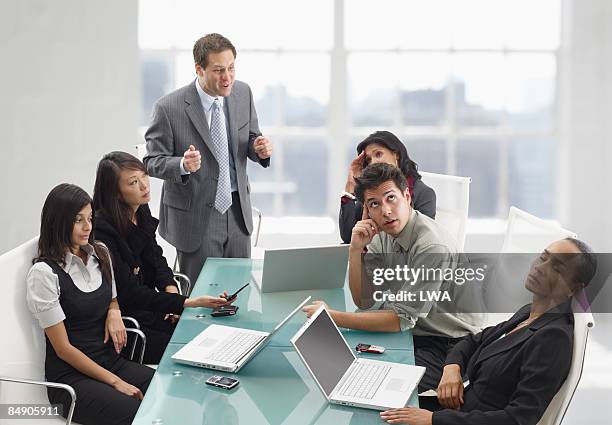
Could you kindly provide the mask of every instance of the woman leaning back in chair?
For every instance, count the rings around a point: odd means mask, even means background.
[[[363,205],[354,196],[355,184],[354,177],[359,177],[362,171],[367,165],[375,163],[387,163],[400,168],[407,180],[413,206],[418,211],[434,219],[436,214],[436,195],[433,189],[422,182],[417,165],[409,156],[405,146],[394,134],[388,131],[378,131],[371,134],[357,145],[357,156],[350,164],[345,190],[341,198],[339,221],[340,235],[344,243],[350,243],[352,230],[356,223],[362,219]]]
[[[149,177],[142,162],[132,155],[124,152],[111,152],[103,157],[98,165],[94,191],[94,206],[96,210],[95,232],[98,239],[106,244],[112,256],[114,273],[117,284],[118,300],[124,315],[136,318],[147,338],[147,347],[145,352],[144,363],[155,364],[159,362],[176,326],[176,315],[180,315],[185,307],[206,307],[215,308],[226,304],[226,292],[219,297],[202,296],[189,298],[179,294],[172,272],[163,256],[162,248],[156,243],[156,232],[158,220],[152,217],[148,204],[150,197]]]
[[[533,263],[524,284],[526,289],[532,293],[532,303],[523,307],[508,320],[474,335],[466,337],[449,352],[437,392],[438,406],[430,410],[409,407],[381,412],[381,418],[388,423],[418,425],[536,425],[568,375],[571,365],[573,349],[574,323],[571,306],[573,295],[582,290],[591,280],[595,274],[597,266],[596,256],[585,243],[575,239],[569,238],[552,243]],[[470,384],[464,389],[462,376],[467,376]]]
[[[45,376],[47,380],[67,384],[73,387],[76,393],[76,404],[73,420],[84,425],[131,424],[154,372],[148,367],[126,360],[118,354],[126,342],[126,333],[117,301],[111,262],[105,246],[93,240],[92,225],[92,200],[85,191],[75,185],[61,184],[50,192],[43,206],[37,257],[26,278],[27,289],[26,294],[28,307],[46,333]],[[48,388],[49,403],[62,405],[62,415],[67,416],[71,402],[69,394],[62,389]]]

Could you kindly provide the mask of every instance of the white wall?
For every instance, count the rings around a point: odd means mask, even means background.
[[[103,153],[115,149],[123,149],[136,143],[140,96],[140,70],[137,37],[137,0],[3,0],[0,5],[0,123],[3,160],[0,169],[0,222],[2,226],[0,253],[7,251],[38,233],[40,211],[46,195],[52,187],[62,182],[76,183],[91,193],[97,162]]]
[[[608,0],[565,0],[564,5],[564,29],[560,59],[559,91],[560,95],[559,130],[563,146],[560,157],[558,193],[560,220],[564,226],[576,232],[580,238],[592,245],[595,250],[601,252],[612,252],[612,36],[612,3]]]

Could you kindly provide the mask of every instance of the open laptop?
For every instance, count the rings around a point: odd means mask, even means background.
[[[348,262],[349,245],[339,245],[335,246],[329,246],[298,248],[267,249],[264,254],[263,270],[253,271],[252,276],[262,293],[311,289],[330,289],[343,287],[346,277]]]
[[[267,343],[276,332],[310,301],[311,297],[308,297],[288,315],[269,333],[260,331],[214,324],[209,326],[191,341],[173,355],[172,359],[177,362],[200,367],[231,372],[237,372]]]
[[[331,403],[380,410],[404,407],[417,386],[425,371],[424,367],[380,361],[356,357],[323,305],[321,306],[294,336],[291,341],[297,352],[323,393]]]

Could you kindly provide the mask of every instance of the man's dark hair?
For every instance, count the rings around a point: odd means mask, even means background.
[[[407,189],[407,183],[406,178],[400,169],[392,165],[384,163],[377,163],[367,166],[362,172],[361,176],[355,178],[356,187],[355,188],[355,195],[360,202],[365,204],[364,194],[366,190],[372,190],[384,183],[388,181],[393,181],[398,188],[403,192]]]
[[[597,257],[589,245],[578,239],[569,237],[564,239],[571,242],[582,253],[576,255],[579,257],[575,268],[575,283],[581,283],[586,287],[594,277],[597,269]]]
[[[235,47],[230,41],[230,40],[219,34],[215,33],[211,33],[206,35],[195,42],[193,49],[194,62],[205,69],[208,64],[208,58],[211,53],[220,53],[226,50],[231,50],[235,59],[237,54]]]

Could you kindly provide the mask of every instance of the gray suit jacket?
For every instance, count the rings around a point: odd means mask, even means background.
[[[203,109],[194,82],[159,99],[154,106],[151,124],[145,135],[148,153],[143,160],[150,176],[164,179],[159,218],[159,231],[161,236],[182,252],[192,252],[200,247],[215,200],[219,170],[210,133]],[[243,82],[235,81],[230,96],[226,97],[228,115],[230,151],[234,158],[242,214],[248,231],[252,232],[253,225],[250,198],[250,186],[246,172],[246,163],[247,157],[265,167],[269,167],[270,159],[262,160],[256,155],[253,146],[254,139],[261,134],[250,88]],[[202,166],[197,172],[182,176],[179,162],[191,143],[202,153]]]

